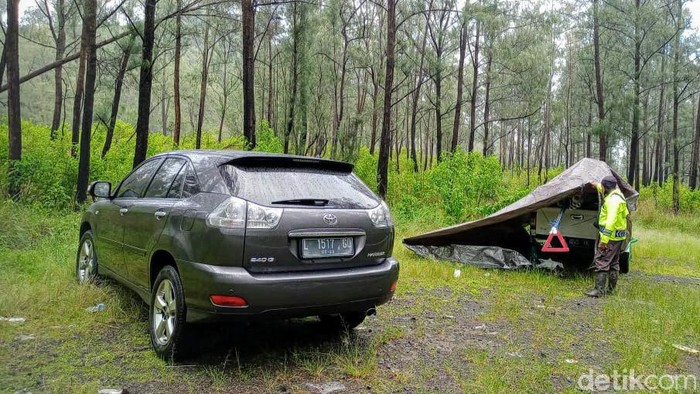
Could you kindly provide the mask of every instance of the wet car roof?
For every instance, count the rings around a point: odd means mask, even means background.
[[[316,163],[316,165],[333,167],[347,171],[352,171],[353,165],[345,162],[321,158],[275,153],[247,151],[229,150],[211,150],[204,149],[200,150],[179,150],[167,152],[155,155],[152,157],[165,157],[169,155],[178,155],[188,157],[196,167],[207,166],[218,166],[225,163],[236,160],[255,161],[264,161],[269,163],[273,163],[278,159],[287,162],[291,161],[303,163]]]

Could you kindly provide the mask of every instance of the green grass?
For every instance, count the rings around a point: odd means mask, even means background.
[[[126,387],[149,391],[212,392],[309,391],[307,384],[340,381],[351,391],[371,389],[377,392],[396,392],[405,388],[417,392],[532,392],[575,391],[576,378],[591,368],[607,372],[633,368],[640,373],[688,373],[698,370],[699,358],[673,348],[674,343],[700,349],[700,284],[692,279],[700,277],[700,228],[687,225],[700,220],[691,216],[654,215],[642,208],[637,216],[632,274],[621,278],[617,295],[593,301],[581,295],[593,282],[589,276],[576,276],[564,279],[538,271],[511,272],[479,269],[423,259],[402,247],[400,238],[434,228],[426,218],[410,223],[399,222],[395,256],[401,261],[401,278],[394,302],[380,308],[378,317],[369,318],[359,331],[331,337],[318,334],[314,322],[301,322],[269,328],[270,337],[263,331],[203,358],[178,366],[167,366],[150,349],[143,303],[128,291],[113,283],[79,286],[74,281],[74,256],[77,245],[79,214],[49,212],[8,202],[0,202],[0,316],[27,318],[25,324],[0,323],[0,392],[26,389],[36,392],[94,392],[103,387]],[[103,301],[107,309],[99,313],[86,313],[85,308]],[[34,339],[20,341],[20,335],[34,335]],[[454,277],[455,268],[462,270],[459,279]]]

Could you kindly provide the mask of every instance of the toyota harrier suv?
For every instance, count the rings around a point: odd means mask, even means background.
[[[83,284],[103,275],[110,277],[132,289],[149,305],[149,329],[152,345],[159,356],[172,360],[186,346],[188,325],[192,323],[229,319],[282,318],[317,315],[339,327],[354,328],[377,306],[390,300],[395,290],[400,266],[391,256],[394,240],[393,222],[386,204],[352,173],[353,165],[342,162],[285,155],[228,151],[176,151],[151,157],[135,169],[113,190],[109,182],[93,182],[88,190],[95,200],[86,211],[81,222],[76,267],[77,280]]]

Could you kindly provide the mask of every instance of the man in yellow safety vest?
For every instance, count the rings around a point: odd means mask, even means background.
[[[626,199],[618,187],[616,178],[612,176],[605,176],[600,183],[594,181],[590,182],[604,197],[598,220],[599,244],[595,254],[595,267],[596,273],[595,288],[585,293],[589,297],[600,297],[606,294],[612,293],[616,286],[620,269],[619,260],[623,245],[627,237],[627,217],[629,213]],[[606,280],[609,282],[606,290]]]

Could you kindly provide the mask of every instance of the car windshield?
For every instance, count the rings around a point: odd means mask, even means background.
[[[234,195],[257,204],[281,206],[288,205],[310,207],[355,209],[367,209],[376,207],[380,202],[364,183],[351,173],[328,171],[316,169],[224,165],[224,174]]]

